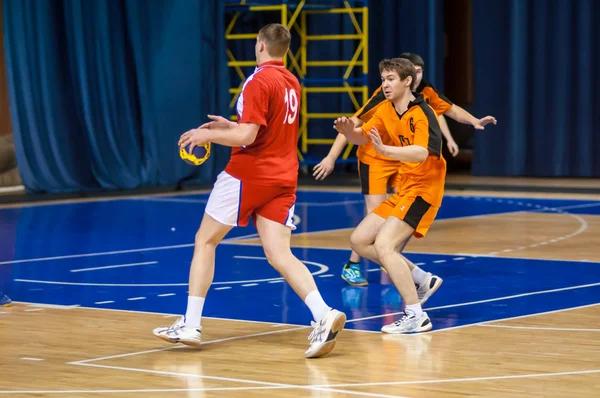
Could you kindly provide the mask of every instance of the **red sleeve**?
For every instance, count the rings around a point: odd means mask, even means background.
[[[238,119],[238,123],[251,123],[261,125],[266,127],[267,125],[266,119],[269,105],[269,101],[267,89],[264,82],[263,82],[254,78],[245,83],[243,90],[241,94],[242,98],[242,108],[237,110],[240,114]]]

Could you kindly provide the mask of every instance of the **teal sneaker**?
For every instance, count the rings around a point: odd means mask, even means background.
[[[342,279],[346,281],[349,285],[354,286],[368,286],[368,281],[363,275],[359,264],[348,262],[343,268],[341,275]]]
[[[7,296],[0,292],[0,307],[8,307],[12,305],[12,300]]]

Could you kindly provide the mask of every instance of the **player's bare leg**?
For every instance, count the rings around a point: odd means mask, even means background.
[[[360,255],[353,250],[352,251],[349,261],[343,267],[341,276],[350,286],[365,286],[369,284],[361,269],[360,264]],[[378,205],[387,199],[387,194],[378,194],[376,195],[364,195],[367,214],[371,213]]]
[[[412,275],[417,292],[420,304],[422,305],[438,290],[444,280],[440,277],[424,270],[417,266],[405,256],[404,256]],[[402,243],[398,249],[399,254],[403,252],[406,246],[412,237],[412,234]],[[385,267],[381,266],[381,270],[387,273]]]
[[[422,309],[418,295],[414,285],[412,274],[406,258],[398,250],[407,240],[415,230],[403,221],[395,217],[391,216],[386,219],[384,224],[380,229],[378,233],[373,246],[377,256],[381,263],[386,269],[392,281],[401,294],[405,306],[405,310],[400,319],[392,324],[383,327],[381,331],[389,333],[413,333],[426,331],[432,329],[432,324],[426,313]]]
[[[332,351],[335,346],[335,340],[339,332],[343,329],[346,319],[345,314],[330,307],[326,304],[317,288],[313,277],[306,265],[296,258],[291,251],[290,245],[291,235],[291,230],[284,225],[258,215],[256,226],[268,261],[286,280],[309,308],[315,321],[312,325],[314,329],[309,338],[311,345],[304,355],[308,358],[317,357],[325,355]]]
[[[358,253],[361,257],[366,258],[376,263],[381,265],[380,261],[375,250],[374,245],[375,240],[379,231],[385,223],[385,219],[374,213],[369,213],[361,222],[353,232],[350,238],[350,243],[353,250]]]
[[[175,343],[181,342],[187,345],[196,346],[201,345],[201,317],[206,296],[214,278],[215,258],[216,247],[232,228],[217,221],[209,215],[205,213],[199,229],[195,237],[194,252],[189,277],[189,293],[186,314],[169,327],[155,328],[152,334],[168,342]]]

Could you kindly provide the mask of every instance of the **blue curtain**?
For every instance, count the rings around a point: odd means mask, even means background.
[[[444,64],[443,2],[443,0],[382,0],[382,1],[369,1],[369,56],[370,62],[369,85],[372,90],[379,86],[381,82],[378,70],[379,61],[384,58],[391,58],[399,56],[402,52],[413,52],[421,55],[425,63],[424,78],[436,86],[439,90],[443,90]]]
[[[176,143],[180,134],[201,124],[209,113],[226,114],[228,80],[224,49],[223,2],[196,0],[56,1],[38,0],[4,0],[5,41],[11,112],[19,169],[26,187],[31,192],[53,192],[128,189],[144,186],[172,185],[184,182],[209,183],[228,160],[228,149],[216,147],[209,161],[200,167],[189,166],[179,159]]]
[[[510,0],[506,1],[473,1],[474,68],[474,115],[492,114],[498,118],[498,125],[489,131],[476,133],[472,173],[476,175],[511,176],[600,177],[600,159],[597,155],[600,151],[600,81],[597,77],[600,66],[600,26],[596,20],[600,14],[600,2],[592,0]]]

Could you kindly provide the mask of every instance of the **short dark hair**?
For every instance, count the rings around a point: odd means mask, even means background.
[[[291,34],[288,28],[281,24],[273,23],[274,24],[269,24],[260,29],[258,36],[259,40],[265,42],[268,54],[273,57],[283,58],[286,54],[289,48],[291,40]]]
[[[425,67],[422,57],[415,53],[406,52],[401,54],[399,58],[407,59],[408,60],[416,66],[419,66],[424,69]]]
[[[412,79],[411,84],[413,84],[416,80],[416,71],[415,67],[412,62],[406,59],[402,58],[395,58],[391,59],[384,59],[380,62],[379,67],[380,74],[384,71],[393,71],[397,73],[401,80],[405,80],[409,75]]]

